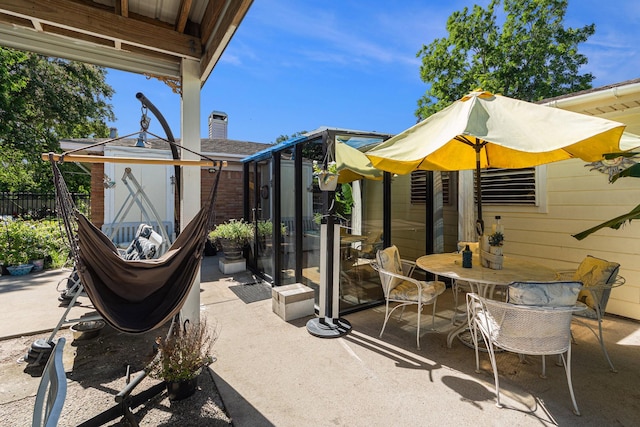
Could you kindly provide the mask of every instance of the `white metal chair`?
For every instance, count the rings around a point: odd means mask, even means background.
[[[543,377],[545,373],[544,355],[560,355],[564,365],[571,398],[575,415],[580,415],[573,389],[571,377],[571,334],[570,329],[572,314],[577,311],[585,309],[581,304],[574,306],[536,306],[520,305],[483,298],[474,293],[468,293],[467,298],[468,321],[475,349],[476,365],[476,372],[480,372],[479,363],[478,338],[478,331],[480,331],[488,352],[494,375],[496,391],[497,406],[502,407],[500,400],[499,379],[495,353],[496,347],[522,355],[543,355]]]
[[[37,392],[32,420],[32,427],[39,426],[53,427],[57,426],[59,418],[61,414],[66,396],[67,382],[63,364],[63,350],[65,343],[65,338],[59,338],[43,371]]]
[[[560,278],[571,278],[582,282],[584,286],[578,297],[578,301],[582,302],[587,306],[586,310],[574,314],[577,316],[596,320],[598,325],[598,332],[588,323],[577,318],[573,317],[575,321],[589,328],[599,342],[604,356],[609,365],[612,372],[617,372],[613,365],[604,343],[602,323],[606,308],[612,289],[621,286],[625,284],[625,280],[622,276],[618,275],[620,264],[611,262],[588,255],[581,263],[576,271],[563,271],[559,273]]]
[[[402,307],[403,311],[407,305],[417,305],[417,332],[416,339],[418,351],[420,348],[420,333],[421,313],[423,306],[433,304],[432,323],[432,328],[435,328],[435,314],[437,297],[446,290],[445,283],[438,281],[421,281],[411,277],[415,267],[415,262],[401,259],[396,245],[379,251],[376,255],[376,262],[370,264],[379,274],[386,302],[385,319],[380,334],[381,338],[389,318],[396,309]],[[397,303],[394,307],[390,309],[390,303]]]

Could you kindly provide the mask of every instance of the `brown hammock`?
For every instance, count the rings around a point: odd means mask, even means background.
[[[64,222],[78,274],[86,292],[99,314],[113,327],[126,333],[141,333],[160,327],[178,313],[185,301],[198,272],[208,233],[213,225],[213,208],[220,175],[221,163],[209,198],[202,208],[182,231],[166,253],[158,259],[142,260],[126,260],[121,257],[112,241],[75,208],[67,187],[56,162],[50,155],[59,210]]]

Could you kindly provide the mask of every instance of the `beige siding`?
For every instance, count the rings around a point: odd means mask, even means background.
[[[546,212],[537,212],[532,207],[531,212],[498,212],[495,207],[485,207],[485,218],[491,218],[496,214],[501,214],[505,230],[505,253],[509,255],[527,257],[560,269],[571,269],[588,254],[622,264],[620,274],[627,279],[626,285],[613,290],[607,312],[635,319],[640,319],[640,221],[635,221],[619,230],[603,229],[581,241],[576,240],[572,235],[627,212],[640,203],[640,179],[627,178],[609,185],[607,175],[596,171],[591,171],[578,159],[547,165],[546,195],[548,204]]]

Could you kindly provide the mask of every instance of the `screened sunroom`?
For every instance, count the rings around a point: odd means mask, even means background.
[[[378,249],[394,244],[398,247],[403,258],[412,259],[433,251],[454,250],[457,238],[457,217],[454,197],[448,189],[454,188],[447,175],[423,171],[403,176],[396,176],[373,169],[363,153],[389,138],[388,134],[332,128],[322,128],[273,146],[244,159],[244,218],[254,223],[256,233],[247,262],[249,268],[276,286],[300,282],[315,290],[315,303],[319,306],[328,266],[336,269],[337,284],[332,283],[341,315],[384,302],[378,274],[370,266]],[[334,191],[322,191],[314,167],[321,168],[332,162],[336,163],[339,173],[338,184]],[[321,251],[322,230],[340,228],[336,234],[338,242]]]

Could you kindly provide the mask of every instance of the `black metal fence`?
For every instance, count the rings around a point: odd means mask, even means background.
[[[7,216],[38,219],[51,217],[56,215],[56,199],[54,193],[7,192],[0,192],[0,216]],[[88,215],[90,212],[90,195],[83,193],[72,193],[72,197],[79,210]]]

